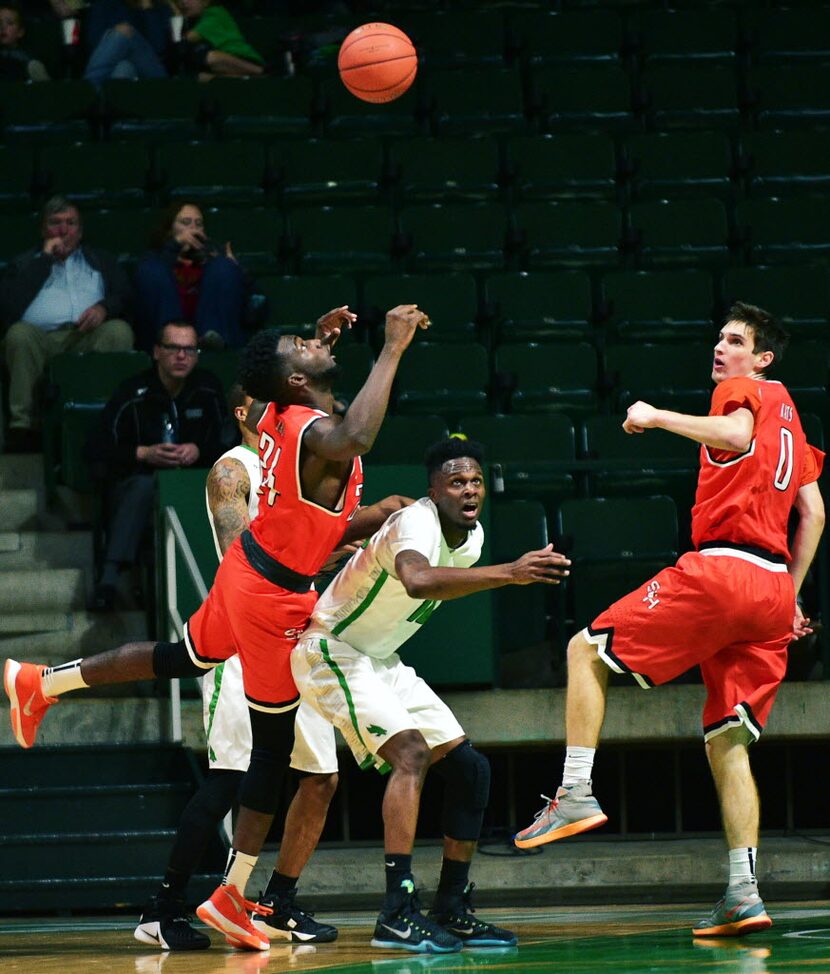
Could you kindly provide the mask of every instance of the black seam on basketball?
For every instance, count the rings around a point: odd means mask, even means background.
[[[414,76],[417,69],[413,69],[411,74],[392,85],[382,88],[362,88],[352,83],[346,86],[348,91],[357,92],[363,92],[375,94],[391,91],[397,89],[408,82],[411,84],[411,80]]]
[[[341,75],[351,71],[374,67],[381,64],[388,64],[396,61],[407,60],[418,57],[414,51],[413,53],[394,57],[386,58],[381,61],[370,61],[363,64],[352,65],[347,67],[339,68]]]

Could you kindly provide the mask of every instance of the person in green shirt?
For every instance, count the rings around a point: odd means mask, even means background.
[[[251,76],[264,74],[264,58],[245,39],[232,15],[225,7],[210,0],[178,0],[178,6],[185,20],[182,36],[185,50],[184,61],[187,68],[197,73],[201,80],[208,80],[216,76]]]

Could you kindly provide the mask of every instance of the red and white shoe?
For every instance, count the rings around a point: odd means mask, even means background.
[[[58,697],[48,697],[43,694],[41,686],[41,675],[46,667],[40,664],[20,663],[12,659],[6,659],[4,674],[4,687],[10,702],[10,717],[14,736],[21,747],[30,748],[34,745],[39,725],[49,707],[58,702]]]
[[[249,911],[266,916],[271,911],[253,902],[246,900],[237,887],[232,885],[222,885],[217,888],[211,896],[196,909],[197,916],[205,923],[225,935],[228,942],[241,949],[265,951],[270,948],[270,940],[252,925]]]

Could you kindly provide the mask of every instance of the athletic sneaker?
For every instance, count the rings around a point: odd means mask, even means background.
[[[41,690],[41,674],[47,668],[41,664],[20,663],[12,659],[7,659],[4,672],[4,684],[6,693],[10,701],[10,716],[14,735],[21,748],[31,748],[34,744],[39,725],[49,707],[58,702],[58,697],[46,697]]]
[[[471,901],[471,894],[476,885],[470,882],[465,889],[460,899],[449,909],[431,909],[428,916],[452,935],[458,938],[465,947],[510,947],[517,945],[517,936],[510,931],[485,922],[475,917]]]
[[[749,882],[727,888],[725,895],[715,906],[710,916],[700,921],[692,930],[695,937],[707,937],[738,936],[766,929],[772,925],[772,920],[767,914],[755,883]]]
[[[338,934],[338,929],[330,925],[319,923],[313,918],[313,914],[307,913],[295,905],[297,890],[292,889],[276,893],[261,895],[257,904],[268,909],[271,913],[263,918],[254,917],[253,922],[255,927],[271,939],[279,939],[303,943],[324,943],[336,941]]]
[[[242,949],[260,950],[265,951],[271,946],[269,940],[253,926],[248,911],[260,914],[266,914],[266,908],[245,899],[237,887],[232,885],[220,885],[209,898],[196,909],[197,915],[203,922],[224,934],[230,943]]]
[[[192,917],[188,913],[183,899],[154,896],[149,900],[142,913],[134,933],[135,939],[144,944],[156,945],[163,950],[182,951],[207,949],[210,945],[209,937],[191,926]]]
[[[514,845],[521,849],[531,848],[599,827],[607,822],[607,816],[603,813],[599,804],[592,794],[590,780],[567,787],[562,786],[557,791],[555,798],[551,799],[544,795],[541,796],[548,804],[534,816],[534,823],[514,836]]]
[[[404,880],[397,903],[390,909],[385,909],[379,914],[371,943],[373,947],[401,949],[417,953],[447,953],[459,951],[463,945],[461,940],[447,931],[432,919],[422,913],[418,897],[411,880]]]

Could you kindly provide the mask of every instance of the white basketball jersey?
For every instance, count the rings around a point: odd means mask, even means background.
[[[335,578],[315,606],[309,631],[324,630],[366,655],[381,659],[391,655],[418,630],[440,604],[439,600],[421,600],[410,598],[395,572],[395,558],[401,551],[414,550],[423,555],[433,567],[470,567],[480,558],[483,541],[483,529],[478,523],[460,547],[450,550],[443,536],[436,506],[425,497],[390,516],[385,523],[349,561]]]

